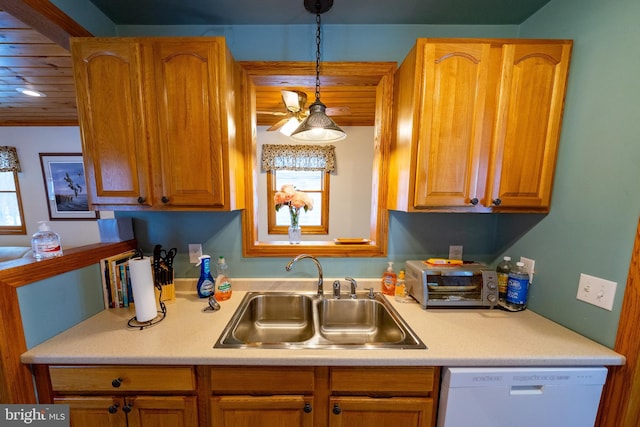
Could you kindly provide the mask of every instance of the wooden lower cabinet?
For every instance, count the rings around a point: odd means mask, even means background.
[[[435,427],[440,368],[436,367],[405,367],[248,366],[123,366],[33,365],[40,403],[68,404],[70,408],[71,427],[312,427]]]
[[[194,427],[198,426],[197,401],[196,396],[67,396],[54,398],[54,404],[68,404],[70,408],[71,427]]]
[[[297,396],[216,396],[211,398],[211,421],[213,426],[222,427],[310,427],[314,425],[312,412],[313,408],[313,398],[309,396]]]
[[[329,427],[336,427],[428,427],[433,426],[434,404],[434,398],[409,398],[405,397],[383,398],[359,397],[330,397],[331,416],[329,418]]]
[[[54,366],[36,365],[34,368],[40,403],[68,404],[70,408],[70,427],[199,427],[198,404],[195,369],[188,366],[78,366],[74,365]]]
[[[314,367],[211,367],[209,379],[212,396],[210,402],[211,425],[217,427],[263,427],[280,426],[355,427],[385,426],[394,427],[435,427],[435,409],[437,400],[439,369],[432,367]]]

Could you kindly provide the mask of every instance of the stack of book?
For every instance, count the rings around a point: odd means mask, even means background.
[[[136,251],[132,250],[103,259],[100,262],[105,308],[114,308],[129,307],[133,302],[133,296],[128,266],[128,261],[136,255]]]

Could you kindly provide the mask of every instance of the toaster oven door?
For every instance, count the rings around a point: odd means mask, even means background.
[[[468,271],[457,271],[448,273],[440,272],[432,274],[427,274],[426,283],[428,294],[428,305],[481,305],[483,300],[482,294],[483,282],[483,277],[481,271],[476,272]]]

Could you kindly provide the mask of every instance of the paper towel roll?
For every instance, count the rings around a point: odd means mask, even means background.
[[[137,322],[143,322],[149,321],[157,317],[157,312],[150,258],[144,257],[142,258],[129,259],[129,268]]]

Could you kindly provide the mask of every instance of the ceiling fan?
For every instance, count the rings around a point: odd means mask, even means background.
[[[257,114],[267,114],[277,116],[285,116],[266,130],[271,131],[279,130],[286,135],[290,135],[309,113],[306,103],[308,98],[305,92],[297,90],[281,90],[282,101],[287,111],[258,111]],[[340,107],[327,108],[327,115],[346,115],[350,114],[350,108],[346,106]]]

